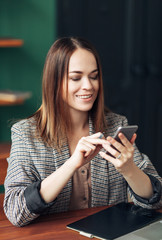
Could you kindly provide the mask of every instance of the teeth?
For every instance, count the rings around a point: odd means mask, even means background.
[[[78,95],[77,97],[81,98],[82,99],[86,99],[91,97],[93,95]]]

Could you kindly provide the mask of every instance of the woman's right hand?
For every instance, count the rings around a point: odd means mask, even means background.
[[[107,143],[102,133],[98,132],[98,133],[86,137],[82,137],[79,141],[72,156],[59,168],[46,178],[42,181],[41,186],[40,193],[45,202],[49,203],[55,199],[65,186],[76,170],[82,166],[87,163],[99,152],[102,147],[102,143],[103,144]]]
[[[101,132],[98,132],[98,133],[85,137],[83,137],[79,140],[74,152],[69,160],[73,163],[76,169],[77,169],[89,162],[90,160],[96,156],[102,147],[102,144],[107,143],[107,140],[106,140]]]

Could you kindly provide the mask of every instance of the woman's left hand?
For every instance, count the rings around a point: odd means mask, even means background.
[[[107,144],[102,144],[103,148],[107,151],[106,153],[102,152],[99,152],[100,155],[105,159],[111,162],[120,173],[124,175],[128,175],[131,172],[132,168],[134,165],[133,159],[134,155],[134,150],[133,143],[134,143],[137,136],[138,135],[134,134],[130,142],[122,133],[119,133],[118,137],[119,137],[122,143],[122,144],[117,141],[113,138],[109,136],[107,138]]]

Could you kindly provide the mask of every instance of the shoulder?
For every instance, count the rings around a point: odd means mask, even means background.
[[[11,131],[12,140],[15,139],[20,139],[27,143],[36,144],[41,143],[42,141],[41,139],[37,137],[36,124],[34,117],[31,118],[22,120],[16,123],[12,126]]]
[[[19,133],[24,134],[24,133],[29,134],[34,133],[36,131],[36,127],[35,120],[32,116],[32,118],[22,120],[16,123],[12,126],[11,131],[16,133],[19,134]]]
[[[112,134],[116,133],[114,132],[119,128],[117,127],[124,126],[128,125],[128,121],[126,117],[122,115],[114,113],[115,112],[105,112],[105,116],[107,125],[107,129],[106,127],[105,131],[108,132],[106,133],[111,135],[112,132]]]
[[[110,127],[110,125],[118,124],[127,125],[128,123],[127,118],[125,116],[118,114],[117,114],[113,112],[106,112],[105,115],[107,123]]]
[[[32,118],[22,120],[14,124],[11,129],[11,134],[12,142],[18,142],[26,144],[26,148],[27,147],[31,149],[44,149],[48,148],[49,149],[43,141],[37,134],[36,123],[36,121],[34,117],[30,117]]]

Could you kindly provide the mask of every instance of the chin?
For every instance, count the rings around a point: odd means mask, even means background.
[[[91,110],[93,106],[93,104],[89,104],[85,105],[77,104],[77,106],[72,106],[72,104],[70,108],[76,111],[81,112],[87,112]]]
[[[92,105],[91,107],[83,108],[77,109],[82,112],[87,112],[91,110],[92,109]]]

